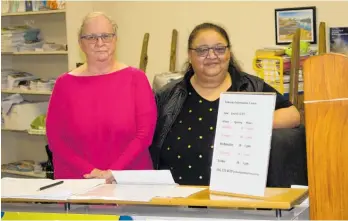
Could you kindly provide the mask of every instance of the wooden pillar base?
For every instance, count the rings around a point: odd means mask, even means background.
[[[348,220],[348,57],[336,54],[324,54],[307,59],[304,64],[304,94],[307,152],[309,188],[310,215],[310,219],[315,220]]]

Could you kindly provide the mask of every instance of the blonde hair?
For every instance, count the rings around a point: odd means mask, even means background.
[[[78,32],[78,36],[79,38],[81,37],[85,26],[89,19],[91,19],[97,17],[102,16],[108,20],[112,26],[113,30],[114,33],[117,34],[117,29],[118,27],[116,23],[111,17],[107,15],[103,12],[89,12],[83,19],[81,25]]]

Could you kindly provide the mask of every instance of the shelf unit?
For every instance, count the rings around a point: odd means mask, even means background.
[[[13,175],[21,177],[25,177],[40,178],[45,178],[46,176],[46,174],[44,173],[26,172],[16,171],[3,169],[1,170],[2,174],[8,174],[12,176]]]
[[[2,62],[6,61],[11,64],[12,69],[31,73],[43,79],[56,78],[61,74],[69,70],[68,59],[69,51],[25,51],[21,52],[1,52],[1,56]],[[42,162],[47,160],[47,155],[45,149],[47,143],[44,131],[36,130],[14,130],[2,128],[1,132],[2,136],[1,143],[2,164],[14,162],[22,160],[32,160]],[[63,44],[67,44],[66,10],[52,10],[28,12],[2,13],[2,27],[21,25],[25,24],[28,20],[33,21],[33,25],[41,30],[41,34],[44,40],[48,42],[53,42]],[[13,90],[3,89],[1,91],[3,97],[10,94],[21,94],[25,100],[36,101],[48,101],[52,91],[34,91],[17,89]],[[15,176],[41,178],[45,177],[44,173],[40,174],[33,172],[25,172],[2,169],[2,176]]]
[[[27,90],[14,89],[8,90],[10,89],[3,89],[2,88],[1,93],[10,94],[20,94],[37,95],[50,95],[53,93],[50,91],[32,91],[34,90],[30,91],[31,90],[25,91]]]
[[[53,14],[61,13],[65,13],[67,11],[64,9],[60,9],[58,10],[52,10],[38,11],[22,12],[5,13],[2,13],[1,17],[12,16],[19,16],[36,15]]]
[[[68,51],[24,51],[22,52],[3,52],[0,54],[5,55],[67,55],[68,53]]]
[[[31,129],[27,130],[21,130],[11,129],[3,128],[0,130],[5,131],[15,132],[28,133],[30,135],[40,135],[45,136],[45,132],[40,130]]]

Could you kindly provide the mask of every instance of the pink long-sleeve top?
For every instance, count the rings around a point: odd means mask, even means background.
[[[126,68],[109,74],[93,76],[75,76],[68,73],[63,74],[57,80],[49,104],[46,121],[46,130],[49,146],[53,156],[54,176],[58,179],[80,179],[85,174],[89,173],[95,168],[103,170],[133,170],[152,169],[152,162],[148,148],[151,144],[156,124],[157,112],[154,95],[144,72],[132,67]]]

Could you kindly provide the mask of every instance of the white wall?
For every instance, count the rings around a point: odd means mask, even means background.
[[[78,36],[78,30],[80,26],[84,16],[90,12],[93,11],[93,5],[96,3],[92,1],[68,1],[70,2],[66,2],[66,19],[67,37],[67,41],[69,53],[69,70],[70,70],[76,67],[76,63],[81,62],[82,59],[83,61],[83,55],[80,50],[79,48],[77,34]]]
[[[154,74],[164,72],[169,70],[169,60],[172,28],[178,29],[177,69],[181,69],[187,57],[186,52],[188,36],[191,30],[198,24],[205,21],[214,22],[223,25],[229,33],[233,51],[236,57],[240,62],[245,71],[252,73],[252,60],[255,52],[258,48],[273,46],[275,45],[274,14],[274,8],[313,6],[317,6],[317,25],[321,21],[326,22],[328,27],[339,26],[348,26],[348,2],[334,2],[330,1],[326,2],[285,2],[281,1],[265,2],[180,2],[124,2],[115,1],[113,2],[87,2],[83,3],[77,2],[70,2],[75,5],[79,4],[78,10],[68,7],[67,19],[68,27],[68,37],[72,33],[76,36],[77,27],[83,15],[90,10],[103,11],[109,14],[118,22],[119,30],[118,59],[130,65],[138,67],[139,63],[143,37],[146,32],[150,32],[150,38],[148,51],[149,59],[147,71],[150,80],[152,81]],[[77,39],[69,39],[68,41],[71,52],[69,60],[74,63],[79,61],[78,55],[72,47]]]

